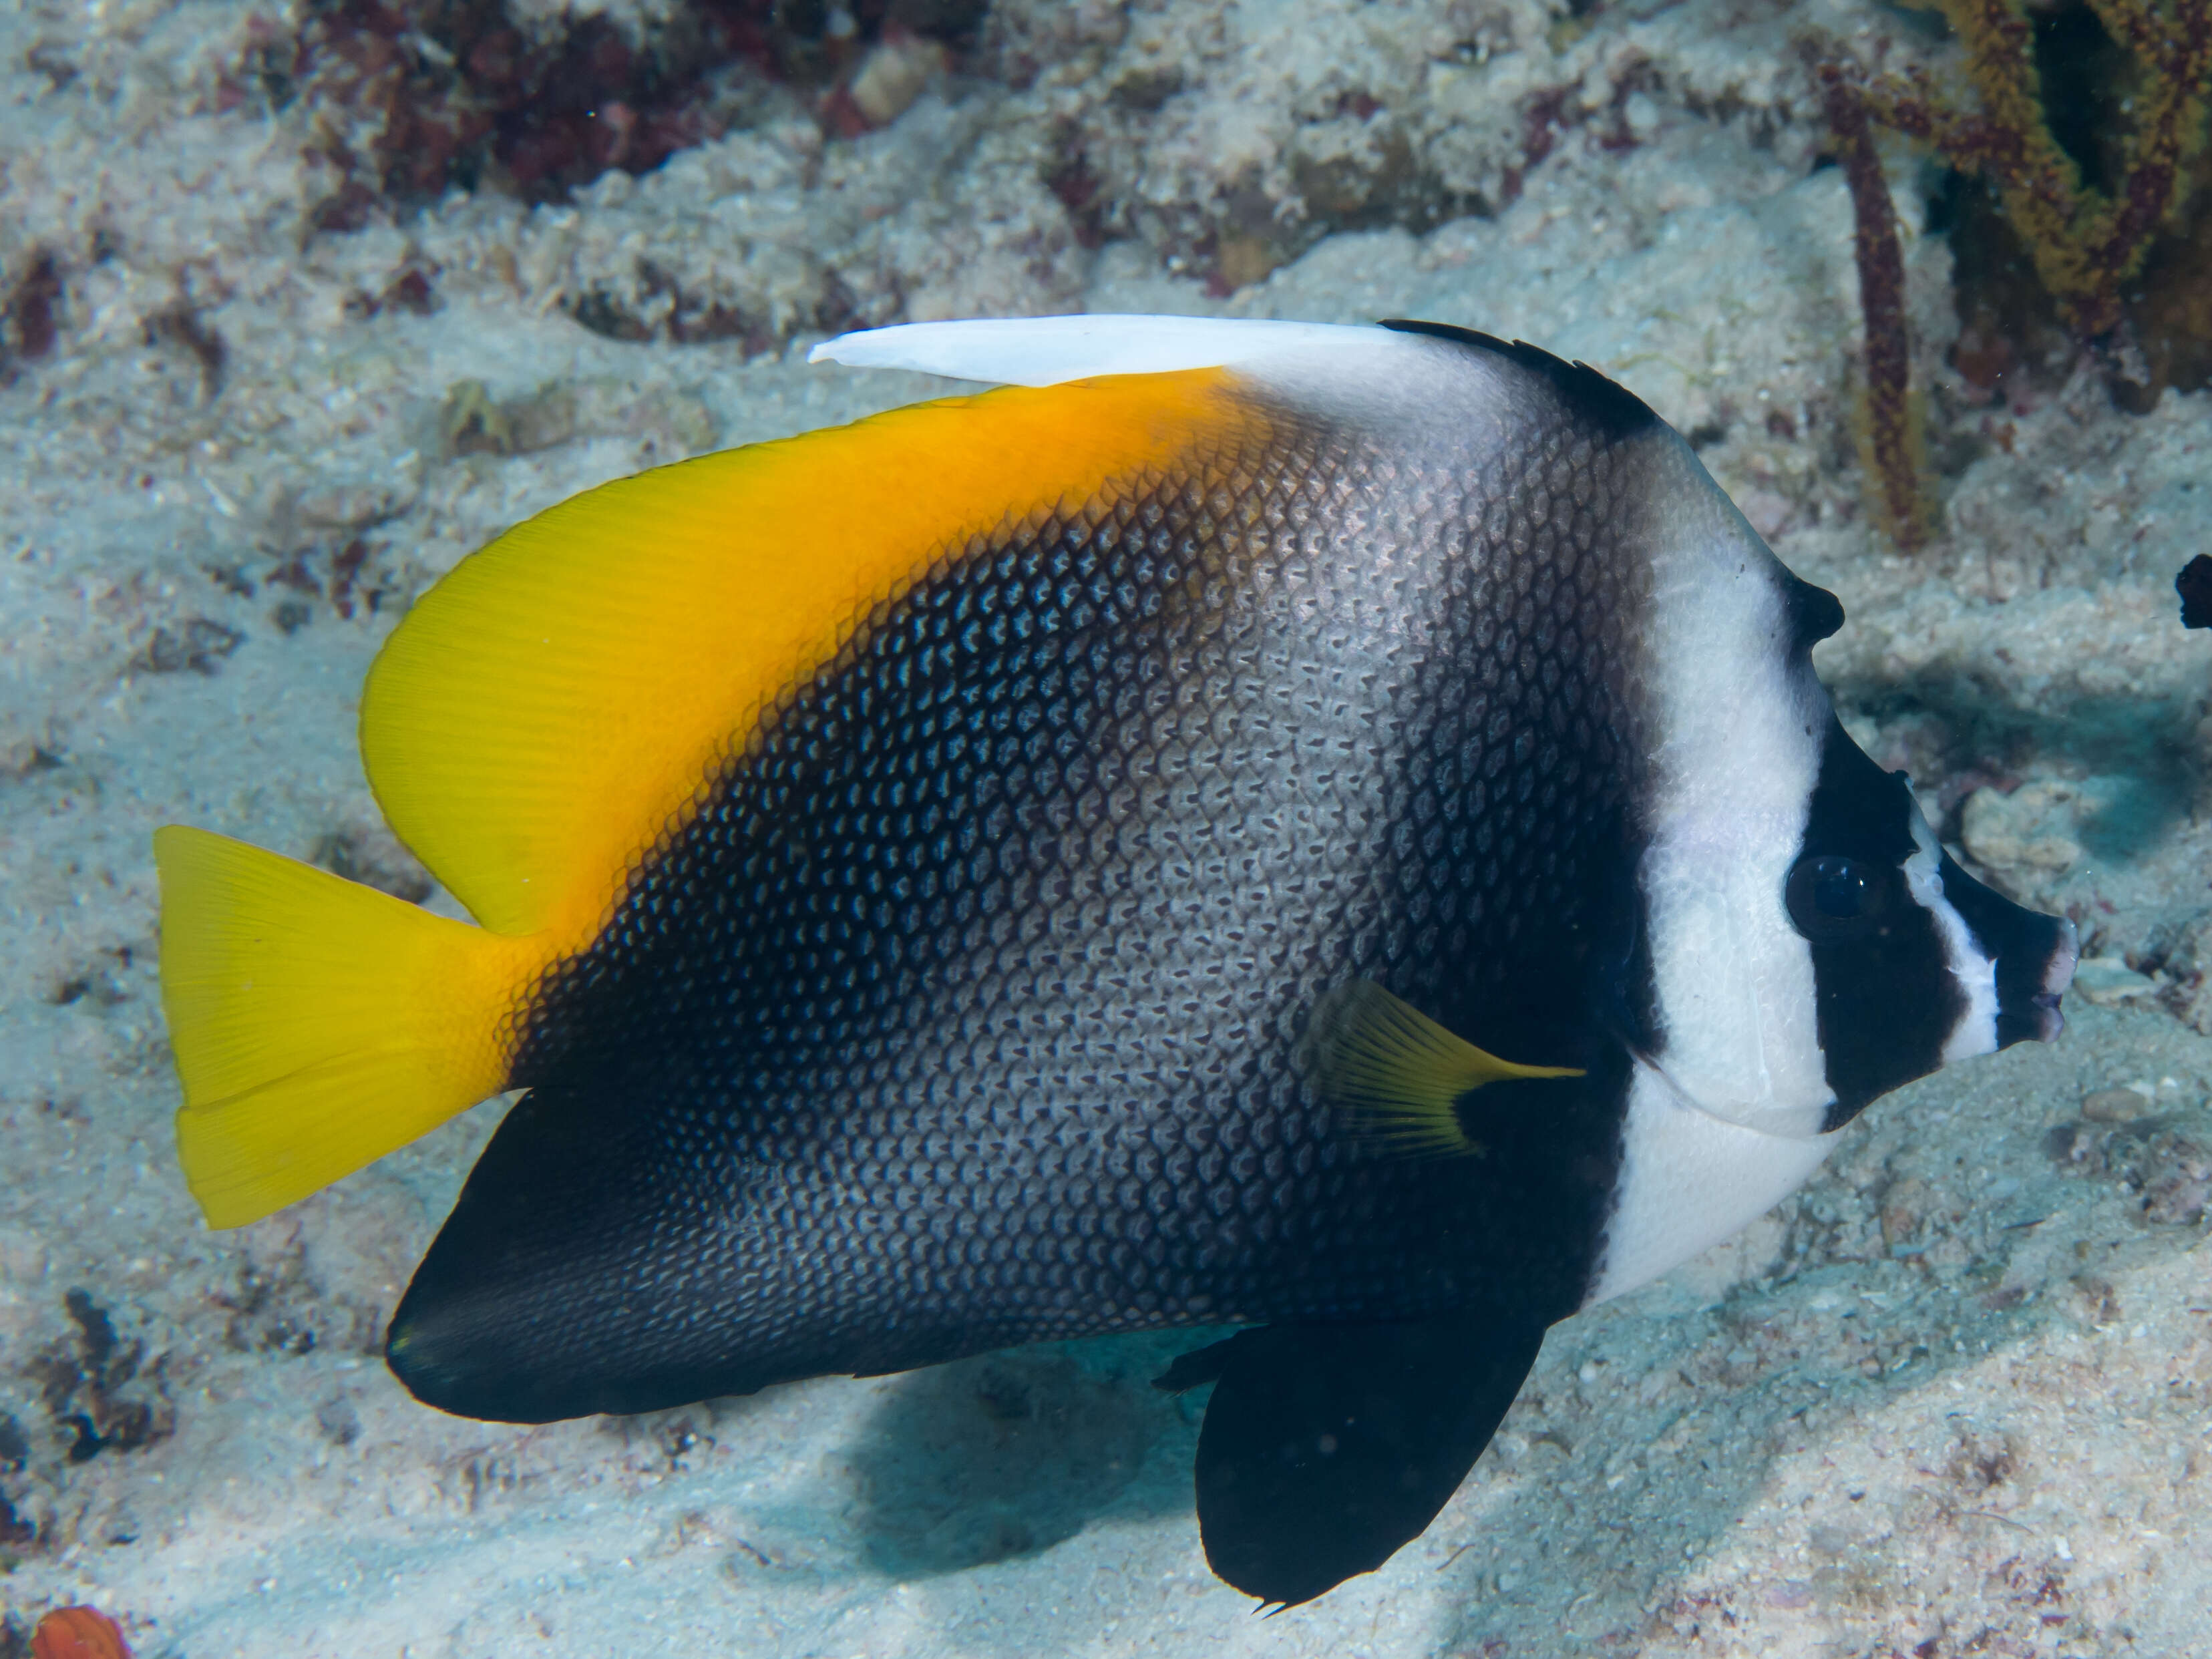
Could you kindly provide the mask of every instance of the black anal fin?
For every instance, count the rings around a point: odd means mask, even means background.
[[[1543,1326],[1462,1313],[1417,1322],[1375,1325],[1279,1325],[1248,1331],[1179,1360],[1162,1385],[1216,1370],[1219,1378],[1206,1410],[1195,1461],[1197,1508],[1206,1557],[1217,1576],[1266,1602],[1294,1605],[1316,1597],[1349,1577],[1374,1570],[1423,1531],[1458,1487],[1510,1407],[1540,1347]]]

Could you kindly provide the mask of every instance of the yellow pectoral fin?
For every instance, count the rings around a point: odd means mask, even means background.
[[[1401,1153],[1447,1156],[1479,1154],[1485,1149],[1466,1133],[1456,1110],[1458,1101],[1470,1091],[1502,1080],[1583,1076],[1582,1068],[1525,1066],[1500,1059],[1467,1042],[1371,981],[1357,980],[1327,993],[1316,1006],[1306,1037],[1323,1097],[1342,1112],[1355,1133]]]

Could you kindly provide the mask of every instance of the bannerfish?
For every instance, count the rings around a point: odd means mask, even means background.
[[[2181,617],[2185,628],[2193,629],[2212,627],[2212,557],[2202,554],[2193,556],[2177,575],[2174,585],[2182,602]]]
[[[1591,368],[1456,327],[1084,317],[904,325],[828,341],[814,357],[997,384],[998,388],[667,466],[580,494],[466,557],[406,614],[369,671],[359,719],[365,769],[392,828],[480,925],[450,921],[316,868],[191,828],[159,831],[164,999],[185,1097],[178,1133],[188,1182],[215,1226],[245,1224],[332,1182],[492,1094],[520,1089],[395,1311],[387,1360],[422,1402],[515,1423],[649,1410],[824,1374],[887,1374],[1026,1341],[1177,1328],[1244,1328],[1174,1363],[1163,1387],[1212,1386],[1195,1457],[1196,1511],[1213,1571],[1264,1602],[1299,1603],[1380,1564],[1430,1523],[1488,1442],[1555,1321],[1644,1284],[1733,1233],[1802,1182],[1869,1102],[1952,1060],[2057,1034],[2075,933],[1978,885],[1942,848],[1907,787],[1846,736],[1810,663],[1843,609],[1778,562],[1677,434]]]

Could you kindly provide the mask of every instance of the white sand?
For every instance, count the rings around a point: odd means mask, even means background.
[[[1911,564],[1869,539],[1848,426],[1856,325],[1847,200],[1817,147],[1790,34],[1809,14],[1703,4],[1600,11],[1585,29],[1531,4],[1001,5],[973,76],[941,81],[885,132],[826,143],[789,94],[757,88],[757,124],[561,210],[474,198],[347,236],[311,229],[328,170],[302,158],[306,112],[217,107],[247,12],[217,0],[0,16],[0,280],[52,249],[66,283],[58,348],[0,390],[0,1493],[32,1538],[0,1547],[0,1606],[19,1631],[50,1604],[95,1601],[150,1655],[1312,1653],[1455,1655],[2206,1654],[2212,1553],[2195,1519],[2212,1496],[2212,1124],[2203,789],[2206,643],[2174,623],[2171,573],[2203,545],[2212,398],[2171,396],[2148,417],[2116,415],[2090,380],[2027,409],[1944,485],[1949,536]],[[1188,1504],[1197,1408],[1145,1386],[1177,1340],[1033,1350],[892,1380],[822,1382],[652,1418],[522,1431],[439,1418],[404,1396],[374,1354],[386,1315],[490,1124],[489,1109],[256,1228],[207,1234],[174,1171],[148,832],[181,819],[406,884],[408,861],[377,825],[351,739],[361,674],[406,598],[507,522],[586,485],[672,456],[844,419],[931,388],[799,363],[834,295],[859,319],[1090,307],[1352,319],[1413,313],[1523,336],[1615,372],[1685,430],[1786,561],[1843,594],[1854,621],[1821,656],[1857,731],[1945,811],[1991,781],[1970,839],[2014,891],[2069,908],[2107,967],[2062,1044],[1967,1066],[1881,1103],[1809,1191],[1673,1280],[1559,1330],[1495,1448],[1438,1522],[1381,1573],[1268,1622],[1205,1571]],[[593,292],[660,329],[674,301],[639,276],[647,252],[687,298],[757,317],[775,348],[609,340],[567,314]],[[1960,454],[1981,418],[1947,377],[1948,250],[1910,245],[1917,368]],[[1115,207],[1093,252],[1039,173],[1076,150]],[[1531,91],[1559,87],[1566,131],[1507,204]],[[437,270],[435,313],[345,314],[411,261]],[[218,390],[179,328],[149,325],[185,298],[227,348]],[[97,1364],[64,1297],[80,1287],[112,1322],[118,1346]],[[1209,257],[1256,279],[1223,300],[1201,283]],[[1839,7],[1820,15],[1845,36],[1896,17]],[[358,537],[348,618],[326,592]],[[456,428],[505,441],[457,454]]]

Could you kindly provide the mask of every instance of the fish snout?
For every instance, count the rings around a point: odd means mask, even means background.
[[[2051,1041],[2058,1036],[2065,1025],[2060,1005],[2080,958],[2077,930],[2071,920],[2026,909],[1978,882],[1947,855],[1941,865],[1944,896],[1970,928],[1976,945],[1993,966],[1996,997],[1996,1042],[1999,1049],[2025,1040]]]
[[[2040,988],[2029,997],[2029,1009],[2021,1012],[2023,1024],[2033,1015],[2035,1029],[2023,1030],[2016,1036],[2006,1036],[2004,1023],[2008,1011],[2000,1000],[2000,1042],[2026,1039],[2045,1041],[2055,1039],[2065,1027],[2060,1004],[2080,960],[2077,927],[2070,919],[2036,916],[2033,920],[2054,924],[2055,937],[2044,960]],[[1999,964],[2001,990],[2002,984],[2002,963]]]

